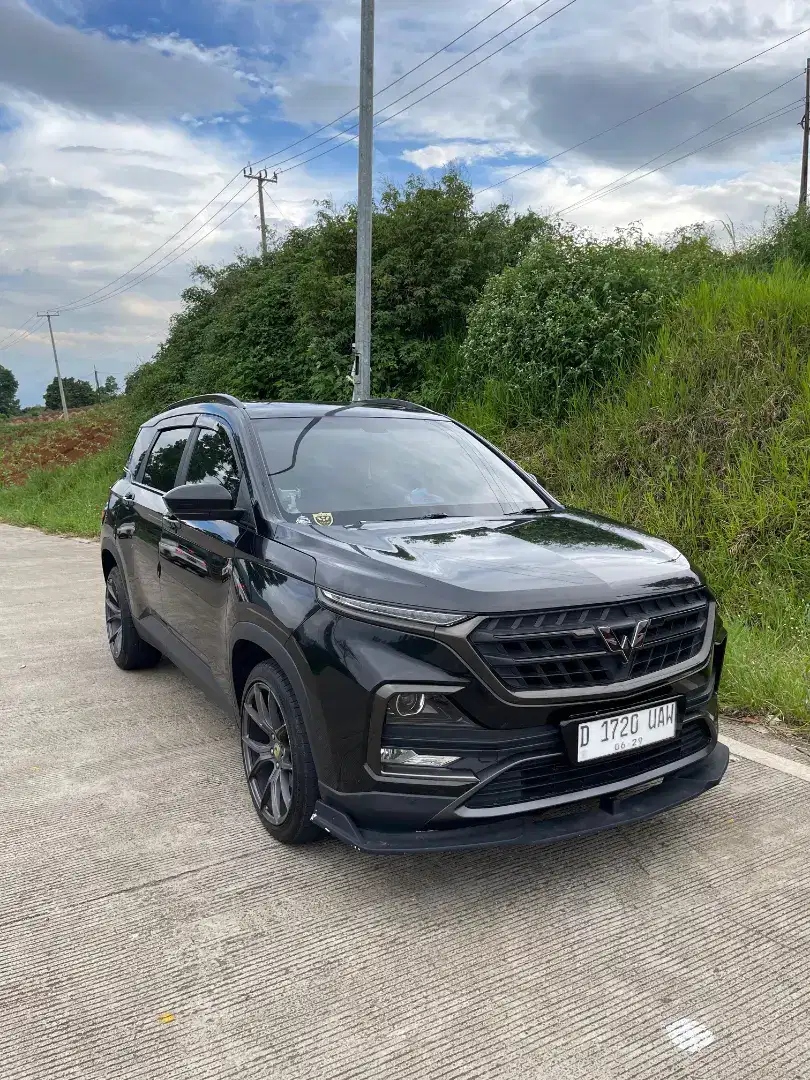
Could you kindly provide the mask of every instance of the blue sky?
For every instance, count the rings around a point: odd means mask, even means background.
[[[279,148],[332,120],[357,102],[358,0],[0,0],[0,360],[19,377],[23,405],[39,402],[53,371],[47,332],[35,322],[30,337],[4,339],[38,310],[105,296],[104,286],[142,261],[141,274],[174,251],[165,268],[103,302],[64,311],[56,323],[63,373],[90,379],[94,367],[120,377],[151,355],[165,335],[194,261],[220,262],[258,243],[255,200],[238,209],[251,190],[232,180],[246,162],[268,154],[270,166],[287,157]],[[451,162],[462,168],[476,188],[486,188],[632,114],[810,26],[810,3],[793,0],[580,0],[539,26],[567,0],[551,0],[533,16],[538,0],[499,0],[504,6],[455,45],[378,97],[380,116],[411,106],[377,131],[375,183],[400,182],[413,172],[437,175]],[[810,33],[661,108],[478,197],[481,206],[503,197],[515,207],[557,212],[610,184],[629,170],[794,76],[796,80],[683,148],[681,153],[795,101],[801,94],[801,72],[810,49]],[[636,221],[657,235],[697,221],[733,220],[739,234],[756,228],[770,207],[797,198],[799,106],[747,133],[569,212],[570,219],[601,234]],[[493,0],[377,0],[377,88],[397,79],[500,5]],[[278,232],[311,220],[316,199],[350,200],[355,193],[356,145],[336,139],[333,152],[314,160],[318,141],[353,123],[348,119],[292,151],[306,154],[282,165],[268,215]],[[530,34],[424,101],[415,100],[532,26]],[[222,187],[225,191],[202,216],[182,228]],[[178,237],[151,260],[149,254],[179,229]],[[438,72],[479,48],[445,75]],[[481,49],[490,34],[505,34]]]

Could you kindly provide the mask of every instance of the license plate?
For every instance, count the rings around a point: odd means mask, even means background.
[[[596,719],[579,724],[577,735],[577,761],[584,762],[646,747],[651,744],[674,738],[676,732],[677,702],[669,702],[610,717]]]

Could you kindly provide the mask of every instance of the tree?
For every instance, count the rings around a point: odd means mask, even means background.
[[[18,382],[12,371],[0,365],[0,416],[13,416],[19,412],[19,402],[16,396],[18,386]]]
[[[356,208],[320,203],[313,223],[276,240],[265,260],[241,256],[230,267],[197,267],[192,286],[183,292],[184,309],[171,320],[169,334],[153,359],[127,378],[127,394],[136,410],[148,414],[181,397],[217,390],[231,392],[251,400],[266,398],[344,401],[351,391],[348,376],[355,321]],[[386,186],[374,210],[372,391],[382,396],[417,397],[441,406],[451,356],[465,333],[468,314],[489,277],[518,261],[544,225],[533,213],[515,215],[504,205],[483,212],[475,209],[472,189],[451,171],[434,185],[413,177],[400,189]]]
[[[118,395],[119,389],[116,379],[110,374],[99,388],[97,395],[97,400],[102,401],[110,400]]]
[[[85,380],[68,377],[62,379],[66,403],[69,408],[91,405],[96,402],[96,394],[90,383]],[[51,410],[61,410],[61,400],[59,390],[58,381],[55,376],[48,386],[44,396],[45,406]]]

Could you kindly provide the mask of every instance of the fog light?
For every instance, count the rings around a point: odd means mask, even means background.
[[[422,693],[399,693],[394,698],[393,704],[395,713],[401,717],[411,717],[416,716],[424,710],[426,701],[426,696]]]
[[[434,754],[421,754],[409,749],[405,749],[389,747],[382,747],[380,753],[380,759],[383,764],[435,768],[445,768],[459,760],[458,756]]]

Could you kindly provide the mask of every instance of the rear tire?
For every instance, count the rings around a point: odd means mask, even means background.
[[[116,565],[107,577],[105,599],[105,616],[108,642],[113,660],[122,670],[133,670],[155,666],[161,658],[161,653],[150,644],[140,637],[133,621],[126,586],[120,569]]]
[[[317,775],[299,704],[289,682],[271,661],[263,661],[255,667],[248,678],[243,695],[240,726],[244,767],[252,802],[263,825],[276,841],[289,845],[306,844],[323,838],[326,834],[310,820],[319,794]]]

